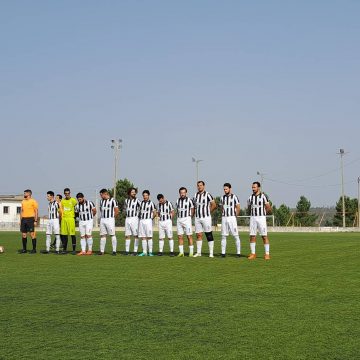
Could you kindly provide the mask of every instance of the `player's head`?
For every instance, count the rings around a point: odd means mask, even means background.
[[[150,191],[148,190],[144,190],[142,193],[144,201],[148,201],[150,197]]]
[[[61,194],[57,194],[56,197],[56,201],[59,202],[62,200],[62,195]]]
[[[32,194],[32,191],[30,189],[26,189],[25,191],[24,189],[24,198],[26,199],[31,198]]]
[[[158,194],[157,197],[157,199],[161,205],[162,204],[166,201],[165,200],[164,195],[162,194]]]
[[[183,199],[187,197],[187,188],[185,187],[181,187],[179,190],[180,199],[181,198]]]
[[[48,191],[47,194],[47,200],[49,201],[53,201],[54,199],[55,194],[54,193],[53,191]]]
[[[106,189],[104,188],[100,190],[100,195],[102,199],[109,199],[110,197],[109,191]]]
[[[203,192],[205,188],[205,182],[203,181],[198,181],[197,184],[197,188],[199,192]]]
[[[252,183],[252,188],[253,194],[257,194],[260,190],[261,186],[260,182],[256,181]]]
[[[223,186],[225,195],[227,195],[231,193],[231,184],[229,183],[225,183]]]
[[[77,199],[80,204],[82,204],[84,201],[84,194],[80,192],[76,195],[76,197]]]
[[[69,188],[65,188],[64,191],[65,199],[67,199],[67,200],[71,198],[71,193]]]
[[[128,192],[128,196],[132,198],[135,198],[138,192],[138,189],[133,187],[131,188],[129,188],[127,194]]]

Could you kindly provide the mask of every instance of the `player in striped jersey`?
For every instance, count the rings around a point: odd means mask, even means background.
[[[226,255],[227,235],[228,237],[230,233],[234,237],[236,244],[237,257],[240,257],[241,249],[241,244],[238,229],[237,221],[236,216],[239,216],[240,212],[240,203],[238,197],[232,193],[232,188],[230,183],[223,184],[224,194],[221,198],[220,202],[222,210],[222,223],[221,227],[222,233],[221,248],[221,252],[223,259]]]
[[[92,235],[94,221],[93,219],[96,214],[96,208],[93,202],[86,200],[83,193],[78,193],[76,196],[78,203],[75,208],[75,212],[78,214],[79,220],[79,228],[81,239],[81,251],[77,255],[81,256],[84,255],[92,255],[93,240]],[[86,251],[86,246],[88,246],[88,251]]]
[[[139,241],[138,236],[139,220],[139,216],[138,218],[141,203],[139,199],[136,198],[138,191],[136,188],[129,188],[128,191],[128,197],[125,201],[124,208],[126,214],[125,227],[125,235],[126,243],[125,241],[126,250],[125,254],[128,255],[130,251],[131,240],[131,236],[135,237],[134,238],[134,251],[132,255],[136,256],[138,251],[138,247]]]
[[[196,210],[195,213],[195,231],[197,235],[197,252],[193,257],[200,257],[202,248],[202,236],[204,232],[208,242],[209,250],[209,257],[212,258],[214,257],[213,253],[214,249],[214,240],[212,230],[212,224],[211,213],[215,210],[217,206],[214,199],[212,195],[205,190],[205,181],[198,181],[197,185],[198,191],[195,195],[194,200]]]
[[[139,215],[140,219],[139,224],[139,236],[142,240],[142,248],[143,252],[138,256],[153,256],[153,220],[156,215],[156,208],[154,203],[150,199],[150,194],[149,190],[144,190],[142,194],[143,196],[143,201],[141,202]]]
[[[104,255],[106,243],[106,239],[107,235],[111,236],[112,242],[112,256],[116,256],[117,242],[115,231],[115,218],[119,212],[118,206],[116,200],[110,197],[109,191],[103,188],[100,192],[101,199],[100,206],[101,219],[100,222],[100,251],[97,255]]]
[[[187,236],[189,247],[189,256],[193,258],[193,253],[194,245],[193,247],[192,228],[192,218],[194,215],[195,210],[193,201],[187,197],[187,190],[184,186],[179,189],[179,194],[180,196],[176,203],[177,213],[177,230],[179,245],[179,252],[178,257],[184,257],[184,242],[183,238],[184,234]]]
[[[250,245],[251,253],[248,257],[249,260],[253,260],[256,259],[256,236],[258,231],[262,237],[263,241],[265,250],[264,260],[270,260],[270,256],[269,249],[270,248],[269,241],[267,234],[266,214],[272,212],[271,206],[267,197],[264,193],[261,192],[261,184],[258,182],[253,182],[252,186],[252,190],[253,194],[249,197],[248,202],[248,209],[250,213]]]
[[[169,242],[170,252],[170,256],[173,257],[174,255],[174,245],[172,225],[174,213],[174,209],[172,203],[165,199],[164,194],[158,194],[157,197],[158,201],[159,201],[157,214],[159,218],[159,249],[158,256],[162,256],[164,247],[165,238],[167,235]]]
[[[59,220],[60,216],[60,207],[59,203],[55,199],[55,195],[53,191],[47,191],[47,200],[49,201],[48,208],[48,221],[46,231],[46,250],[42,253],[49,254],[51,245],[51,235],[54,234],[55,236],[55,248],[56,254],[60,254],[60,224]]]
[[[55,198],[55,199],[59,206],[59,211],[61,215],[61,204],[62,196],[61,194],[57,194]],[[52,249],[56,247],[56,236],[53,242],[50,247]],[[61,227],[61,217],[59,217],[59,222]],[[61,240],[61,236],[60,234],[60,238]]]

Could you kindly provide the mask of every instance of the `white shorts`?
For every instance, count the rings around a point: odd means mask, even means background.
[[[127,217],[125,221],[125,235],[126,237],[130,236],[134,236],[136,237],[138,236],[139,222],[139,218],[137,217]]]
[[[237,220],[235,216],[230,216],[228,217],[222,217],[221,230],[221,235],[224,236],[228,236],[230,235],[234,236],[238,236],[239,233],[238,230]]]
[[[212,221],[211,217],[208,217],[204,218],[200,218],[202,219],[196,218],[195,219],[195,232],[196,234],[203,233],[211,232],[212,230]]]
[[[168,239],[172,239],[173,238],[172,221],[173,220],[166,220],[164,221],[159,221],[159,239],[165,239],[166,235],[168,238]]]
[[[185,234],[188,236],[191,236],[192,234],[192,222],[191,217],[186,217],[184,218],[178,218],[177,221],[177,234],[181,236]]]
[[[251,217],[250,220],[250,236],[256,236],[257,234],[258,231],[260,235],[261,236],[267,236],[267,228],[266,217],[262,216],[257,216],[259,217]]]
[[[93,225],[93,220],[89,220],[85,221],[79,221],[79,229],[81,237],[90,236],[92,235]]]
[[[152,238],[153,236],[153,223],[152,219],[143,219],[139,221],[139,237],[142,238]]]
[[[115,219],[113,218],[101,218],[100,223],[100,236],[108,235],[113,236],[115,235]]]
[[[60,233],[60,224],[59,219],[50,219],[47,224],[46,233],[47,235],[56,234],[54,235],[59,235]]]

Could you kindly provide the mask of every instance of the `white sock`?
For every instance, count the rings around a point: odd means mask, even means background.
[[[56,251],[59,251],[60,249],[60,244],[61,240],[60,235],[55,235],[56,239]]]
[[[105,238],[101,238],[100,241],[100,252],[104,253],[105,252],[106,240],[106,236]]]
[[[140,239],[136,238],[134,240],[134,253],[137,253],[138,252],[139,240]]]
[[[179,253],[183,254],[184,252],[184,245],[179,245]]]
[[[265,252],[266,255],[269,255],[270,245],[271,244],[264,244]]]
[[[48,235],[47,233],[46,238],[46,251],[50,251],[51,239],[51,235]]]
[[[163,239],[159,239],[159,252],[162,253],[164,248],[164,240]]]
[[[88,251],[92,251],[93,243],[93,238],[91,237],[87,239]]]
[[[142,249],[143,253],[147,254],[147,240],[142,240]]]
[[[117,239],[115,235],[113,236],[112,237],[112,246],[113,252],[116,252],[117,248]]]
[[[189,254],[190,256],[193,255],[194,250],[194,246],[192,245],[190,245],[189,248]]]
[[[86,251],[86,240],[85,238],[81,238],[80,242],[81,244],[81,251],[84,252]]]
[[[148,245],[149,253],[152,253],[153,251],[153,240],[151,239],[148,240]]]
[[[201,255],[202,249],[202,240],[199,241],[199,240],[196,241],[197,247],[197,254]]]
[[[226,236],[222,236],[221,245],[221,252],[224,256],[226,253],[226,249],[227,241]]]
[[[214,248],[214,241],[210,241],[209,243],[208,241],[209,251],[209,255],[212,256],[213,256]]]
[[[127,253],[130,252],[130,248],[131,240],[130,239],[126,239],[126,251]]]
[[[174,240],[173,239],[169,239],[169,245],[171,254],[172,253],[174,252]]]
[[[241,243],[240,238],[237,234],[237,236],[235,236],[236,246],[237,254],[240,255],[241,253]]]
[[[255,254],[256,253],[255,249],[256,247],[256,243],[255,242],[251,242],[250,244],[251,254]]]

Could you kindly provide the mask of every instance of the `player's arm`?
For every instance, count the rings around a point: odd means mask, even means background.
[[[241,211],[240,206],[239,202],[236,206],[235,210],[236,216],[239,216],[240,214],[240,209]]]
[[[119,213],[119,208],[117,207],[114,208],[114,213],[115,217],[117,217]]]
[[[154,218],[156,217],[158,213],[156,209],[156,207],[154,207],[153,212],[153,213],[152,219],[156,219]]]
[[[216,200],[212,200],[210,203],[210,210],[211,214],[217,207],[217,205],[215,201]]]
[[[97,210],[95,206],[94,208],[93,206],[92,211],[93,216],[95,216],[97,212]]]
[[[266,204],[265,202],[265,207],[266,211],[268,214],[272,213],[272,208],[270,203],[268,201]]]
[[[171,219],[172,220],[173,220],[175,212],[173,208],[170,213]]]
[[[35,200],[34,207],[35,221],[33,222],[37,223],[38,221],[39,212],[38,209],[38,204]]]

